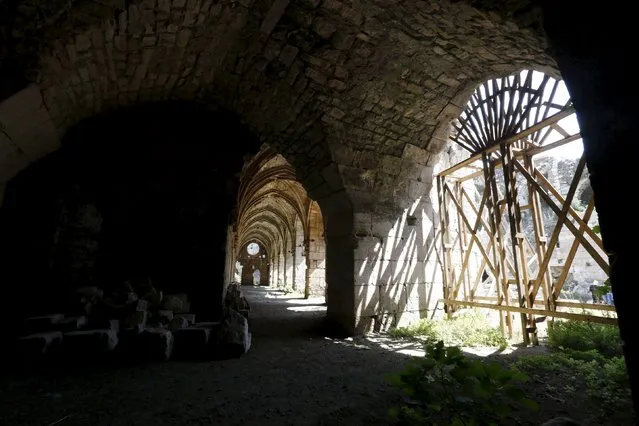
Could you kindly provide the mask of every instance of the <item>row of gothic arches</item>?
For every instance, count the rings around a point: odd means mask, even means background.
[[[254,284],[259,274],[259,284],[289,289],[302,294],[306,297],[324,297],[326,289],[325,268],[325,239],[323,218],[318,204],[309,198],[290,164],[281,156],[264,146],[259,153],[246,164],[243,171],[238,196],[237,221],[231,230],[227,263],[227,280],[240,282],[244,284]]]
[[[9,299],[22,300],[37,285],[43,307],[55,291],[43,284],[50,267],[50,248],[61,240],[43,238],[29,226],[51,232],[39,214],[41,205],[23,195],[44,187],[64,167],[54,167],[16,190],[15,177],[75,138],[85,150],[97,140],[119,146],[109,165],[93,175],[110,204],[147,212],[130,222],[127,208],[108,210],[110,224],[127,231],[112,234],[110,263],[129,268],[143,262],[169,285],[183,286],[197,294],[204,313],[220,303],[220,280],[230,280],[236,255],[249,242],[260,242],[269,256],[269,281],[285,286],[297,279],[295,248],[311,210],[301,194],[307,194],[322,208],[328,316],[349,332],[397,321],[397,312],[409,312],[416,318],[438,310],[441,279],[435,244],[439,216],[431,199],[433,175],[449,137],[451,120],[458,118],[477,85],[494,75],[508,75],[527,67],[566,77],[582,127],[606,252],[612,259],[610,274],[629,360],[638,358],[630,321],[637,295],[633,272],[634,252],[626,247],[635,235],[633,209],[627,208],[626,182],[634,181],[636,117],[633,68],[622,41],[631,39],[632,23],[618,22],[631,16],[615,8],[586,7],[575,2],[541,2],[540,7],[526,2],[515,11],[483,1],[385,2],[274,2],[267,0],[213,4],[135,2],[125,5],[101,2],[101,14],[87,16],[84,2],[52,2],[49,14],[23,0],[2,3],[2,64],[11,63],[9,79],[2,79],[0,193],[4,193],[2,270],[11,284]],[[120,166],[142,144],[168,165],[182,162],[179,173],[170,167],[159,167],[136,177],[134,164],[123,179]],[[238,189],[235,181],[245,154],[253,155],[264,142],[293,166],[261,168],[273,158],[263,150],[245,169]],[[178,108],[156,107],[177,100],[205,110],[190,117]],[[220,130],[226,122],[206,123],[222,111],[231,111],[235,129]],[[116,112],[123,113],[108,124],[87,129],[86,122]],[[629,363],[635,389],[639,388],[636,363]],[[129,111],[147,110],[143,126]],[[74,235],[69,246],[90,240]],[[605,19],[614,26],[611,30],[596,23]],[[210,259],[219,259],[220,267],[209,268]],[[113,195],[129,191],[125,202]],[[138,197],[145,191],[156,194],[150,198]],[[187,198],[189,209],[177,209]]]

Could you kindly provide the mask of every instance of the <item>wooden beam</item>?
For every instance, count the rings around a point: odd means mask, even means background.
[[[572,302],[561,300],[556,300],[556,307],[563,307],[576,308],[586,310],[594,310],[601,311],[616,312],[615,306],[610,305],[594,303],[590,304],[591,303]],[[475,296],[475,300],[496,302],[499,298],[492,296]],[[534,305],[543,306],[545,305],[545,301],[537,299],[536,298],[533,302]],[[516,300],[511,300],[511,303],[516,303]]]
[[[446,299],[440,299],[440,303],[452,305],[468,306],[472,307],[492,309],[509,312],[524,313],[540,316],[546,316],[583,321],[612,325],[618,325],[617,318],[609,317],[602,317],[584,314],[579,314],[566,312],[554,311],[543,309],[534,309],[515,306],[509,306],[486,303],[454,300]]]
[[[553,294],[555,298],[558,298],[569,272],[571,266],[579,246],[579,241],[576,237],[572,244],[565,262],[564,263],[561,274],[557,280],[553,285]],[[583,231],[589,219],[594,209],[594,200],[592,197],[589,202],[585,213],[583,218],[583,222],[578,230]]]
[[[579,133],[544,146],[540,146],[532,144],[533,146],[524,150],[520,151],[515,154],[515,158],[521,158],[527,156],[531,156],[545,152],[575,141],[581,139],[581,134]],[[451,176],[461,182],[478,177],[482,175],[482,171],[477,171],[461,176]],[[467,165],[466,168],[476,169],[479,167]],[[501,167],[499,162],[495,164],[496,169]]]
[[[534,185],[537,190],[537,193],[541,195],[549,206],[559,217],[563,224],[565,224],[580,241],[583,246],[591,256],[608,275],[609,272],[609,265],[592,246],[589,241],[584,238],[583,234],[579,233],[577,227],[565,217],[562,218],[562,211],[551,198],[543,189],[541,185],[527,172],[519,162],[515,161],[515,165],[519,168],[525,178]],[[552,249],[552,246],[556,244],[556,240],[553,242],[551,237],[551,242],[548,249]],[[567,202],[571,201],[572,197],[569,197]],[[564,209],[565,207],[566,202],[564,202]],[[570,209],[569,204],[567,209]]]
[[[447,169],[439,173],[439,175],[444,176],[448,175],[472,163],[481,159],[484,153],[491,153],[499,149],[499,143],[510,144],[531,134],[574,113],[574,108],[570,107],[562,111],[561,111],[546,119],[541,121],[533,126],[518,133],[512,136],[505,138],[498,143],[490,147]]]

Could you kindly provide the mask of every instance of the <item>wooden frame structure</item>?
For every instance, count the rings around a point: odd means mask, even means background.
[[[512,313],[518,313],[524,344],[538,344],[536,324],[548,316],[616,324],[616,317],[565,312],[573,308],[614,312],[614,306],[561,301],[559,297],[578,249],[584,248],[606,275],[610,267],[601,240],[588,224],[595,208],[591,198],[582,214],[571,206],[586,164],[584,156],[579,160],[567,194],[562,194],[535,166],[535,156],[581,139],[579,132],[571,134],[561,122],[575,113],[569,101],[558,103],[556,95],[561,82],[533,71],[526,71],[520,74],[486,82],[477,89],[454,127],[452,139],[472,154],[469,158],[441,172],[437,177],[440,217],[445,311],[450,314],[459,306],[498,309],[502,331],[513,337]],[[558,276],[553,277],[549,269],[561,232],[567,228],[575,238]],[[541,206],[549,207],[558,219],[555,225],[548,233]],[[478,288],[492,282],[492,295],[481,295]],[[524,229],[524,220],[532,224],[532,231]]]

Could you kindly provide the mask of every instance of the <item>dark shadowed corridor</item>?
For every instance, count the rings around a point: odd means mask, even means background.
[[[244,291],[251,304],[250,326],[254,334],[251,350],[241,358],[226,361],[153,363],[140,366],[104,366],[66,374],[61,370],[51,370],[40,376],[4,378],[0,388],[0,399],[5,407],[0,414],[0,425],[46,426],[62,419],[61,426],[107,425],[112,426],[135,425],[293,425],[346,424],[350,425],[385,424],[384,415],[398,394],[384,383],[384,374],[400,368],[408,357],[373,346],[370,342],[360,345],[351,339],[341,340],[322,337],[321,332],[325,309],[321,299],[302,299],[289,296],[268,287],[245,287]]]

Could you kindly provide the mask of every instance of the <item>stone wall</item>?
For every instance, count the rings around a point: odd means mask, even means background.
[[[240,264],[242,269],[241,276],[241,285],[254,285],[254,270],[260,270],[260,280],[259,285],[264,286],[269,285],[270,268],[269,266],[268,255],[264,248],[261,245],[259,252],[253,255],[249,254],[246,250],[246,245],[240,249],[240,250],[236,258]]]
[[[305,237],[303,224],[301,219],[298,216],[295,221],[295,244],[294,248],[295,252],[294,258],[295,268],[295,278],[293,284],[293,289],[297,291],[304,291],[306,284],[306,272],[307,270],[305,250],[305,243],[304,239]]]
[[[423,318],[435,318],[442,315],[443,307],[439,301],[443,295],[442,269],[439,246],[441,242],[437,195],[434,177],[438,172],[457,162],[461,154],[456,147],[449,145],[439,155],[433,158],[431,165],[424,165],[419,169],[420,175],[410,190],[412,197],[404,199],[402,203],[411,203],[400,215],[392,215],[379,210],[374,213],[355,213],[355,288],[354,299],[359,330],[376,329],[386,329],[392,326],[409,324]]]
[[[509,73],[523,67],[554,68],[542,36],[499,14],[479,11],[466,2],[408,0],[403,2],[334,0],[293,2],[274,0],[219,1],[202,0],[174,1],[146,0],[123,5],[112,2],[73,3],[55,23],[43,22],[37,33],[25,35],[16,32],[37,46],[33,71],[50,121],[60,135],[83,118],[107,111],[164,99],[195,99],[236,112],[254,133],[289,160],[309,195],[319,202],[326,222],[327,283],[336,305],[328,308],[328,314],[348,330],[353,330],[356,310],[353,291],[355,283],[353,225],[355,214],[371,214],[371,221],[382,224],[384,236],[392,229],[391,223],[412,207],[417,194],[427,193],[430,182],[422,179],[421,169],[431,163],[446,141],[449,121],[457,116],[475,85],[492,75]],[[52,146],[30,146],[30,158],[38,158]],[[34,138],[20,139],[18,130],[14,142],[19,148]],[[15,22],[38,22],[36,15]],[[86,15],[100,17],[86,21]]]
[[[85,286],[93,286],[97,285],[96,264],[98,257],[99,241],[102,228],[103,216],[89,194],[83,194],[77,186],[61,195],[59,202],[60,208],[57,226],[54,232],[51,260],[51,278],[53,282],[62,284],[66,287],[69,294],[75,294],[77,288]]]
[[[12,282],[16,300],[23,301],[26,293],[31,293],[28,307],[51,311],[69,286],[95,284],[107,290],[121,285],[128,277],[149,276],[156,287],[166,292],[187,293],[192,301],[192,308],[202,319],[213,318],[220,313],[226,260],[227,225],[236,199],[239,173],[243,156],[258,147],[227,114],[216,115],[192,104],[166,104],[128,111],[121,115],[100,117],[84,123],[69,134],[64,148],[34,164],[9,183],[7,196],[2,211],[0,242],[3,254],[0,267],[3,282]],[[202,138],[211,124],[220,131],[218,139],[233,133],[233,148],[244,152],[231,152],[230,157],[220,157],[215,137]],[[66,189],[78,186],[80,197]],[[62,211],[58,199],[63,200]]]
[[[324,232],[323,219],[319,207],[316,203],[312,203],[309,214],[308,244],[307,257],[307,285],[305,291],[306,297],[324,297],[326,289],[326,249]]]

